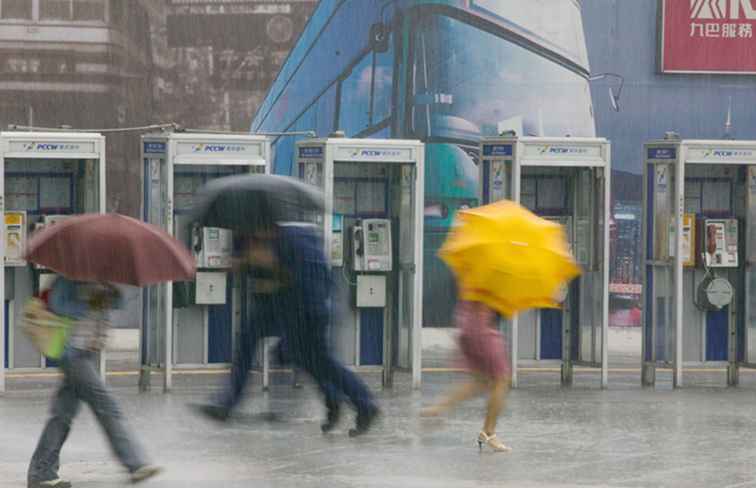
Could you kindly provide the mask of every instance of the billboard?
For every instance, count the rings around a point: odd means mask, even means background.
[[[732,74],[756,74],[756,58],[752,54],[756,48],[756,39],[753,34],[756,29],[756,9],[753,4],[753,0],[661,0],[660,69],[663,73],[709,73]]]

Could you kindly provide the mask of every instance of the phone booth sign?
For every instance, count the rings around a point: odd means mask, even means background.
[[[1,247],[5,272],[0,275],[0,293],[6,298],[0,312],[0,393],[5,389],[5,369],[22,370],[57,367],[56,363],[41,355],[22,331],[21,316],[23,306],[32,296],[40,294],[50,286],[56,276],[52,271],[36,265],[30,266],[23,258],[26,241],[33,232],[75,215],[85,213],[102,213],[106,212],[105,163],[105,138],[101,134],[69,132],[10,132],[0,132],[0,164],[3,170],[0,179],[0,210],[4,212],[2,243]],[[104,377],[106,368],[105,351],[100,352],[100,372]]]
[[[335,278],[334,319],[331,326],[335,352],[345,363],[366,372],[382,372],[384,385],[392,385],[394,370],[410,371],[414,387],[419,387],[421,379],[422,251],[424,145],[418,141],[331,138],[304,140],[297,143],[297,167],[302,180],[323,190],[325,195],[325,211],[310,217],[321,228]]]
[[[555,366],[561,368],[561,383],[567,385],[572,384],[574,365],[601,369],[601,386],[606,388],[608,381],[608,287],[610,195],[610,142],[600,138],[555,138],[511,136],[484,138],[480,146],[480,199],[483,205],[504,199],[515,201],[542,217],[564,226],[574,256],[582,269],[582,275],[564,288],[559,297],[563,307],[559,310],[528,310],[509,320],[502,320],[502,327],[508,335],[511,349],[513,387],[518,385],[518,370],[520,366]]]
[[[173,368],[196,368],[223,367],[231,362],[234,342],[242,320],[246,320],[247,305],[246,296],[247,284],[242,275],[232,270],[233,230],[213,227],[202,227],[191,221],[197,191],[208,182],[216,178],[252,173],[268,173],[271,159],[270,141],[266,136],[242,135],[164,132],[142,136],[143,184],[143,217],[145,221],[161,227],[186,245],[196,257],[197,272],[194,282],[169,283],[151,287],[144,291],[143,310],[143,332],[140,347],[141,365],[140,389],[149,388],[150,369],[161,366],[164,370],[164,391],[171,389]]]
[[[664,139],[649,142],[644,147],[644,315],[642,365],[642,381],[646,386],[655,384],[657,367],[672,367],[673,385],[683,386],[683,371],[704,367],[726,369],[728,385],[737,385],[740,367],[756,368],[756,351],[752,346],[756,325],[756,301],[751,297],[756,277],[752,267],[756,260],[756,195],[756,141],[682,140],[671,133]]]

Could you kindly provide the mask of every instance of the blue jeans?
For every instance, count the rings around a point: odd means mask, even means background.
[[[133,472],[147,464],[142,450],[126,427],[123,417],[114,398],[109,392],[96,367],[96,353],[77,349],[68,348],[61,359],[61,368],[64,375],[62,384],[51,404],[51,416],[45,427],[32,458],[28,473],[28,482],[52,480],[58,478],[60,451],[68,436],[74,419],[78,413],[82,401],[89,405],[103,429],[114,452],[119,460],[129,471]]]

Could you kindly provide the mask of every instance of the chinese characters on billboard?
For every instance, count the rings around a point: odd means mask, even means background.
[[[756,73],[756,58],[752,54],[756,48],[754,33],[756,29],[756,9],[751,0],[662,0],[662,10],[660,68],[664,73],[719,73],[748,74]]]

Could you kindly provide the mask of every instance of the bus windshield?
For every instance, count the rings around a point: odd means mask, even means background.
[[[422,19],[414,32],[412,77],[414,86],[411,110],[412,132],[425,139],[436,138],[463,140],[476,140],[481,136],[496,135],[508,130],[515,130],[519,135],[554,136],[595,136],[595,130],[589,84],[586,78],[564,66],[509,41],[456,19],[440,15],[431,15]]]
[[[580,7],[576,0],[508,0],[504,3],[500,0],[472,0],[472,8],[492,15],[505,24],[511,24],[525,30],[551,50],[562,52],[569,58],[583,66],[587,66],[588,61]]]

